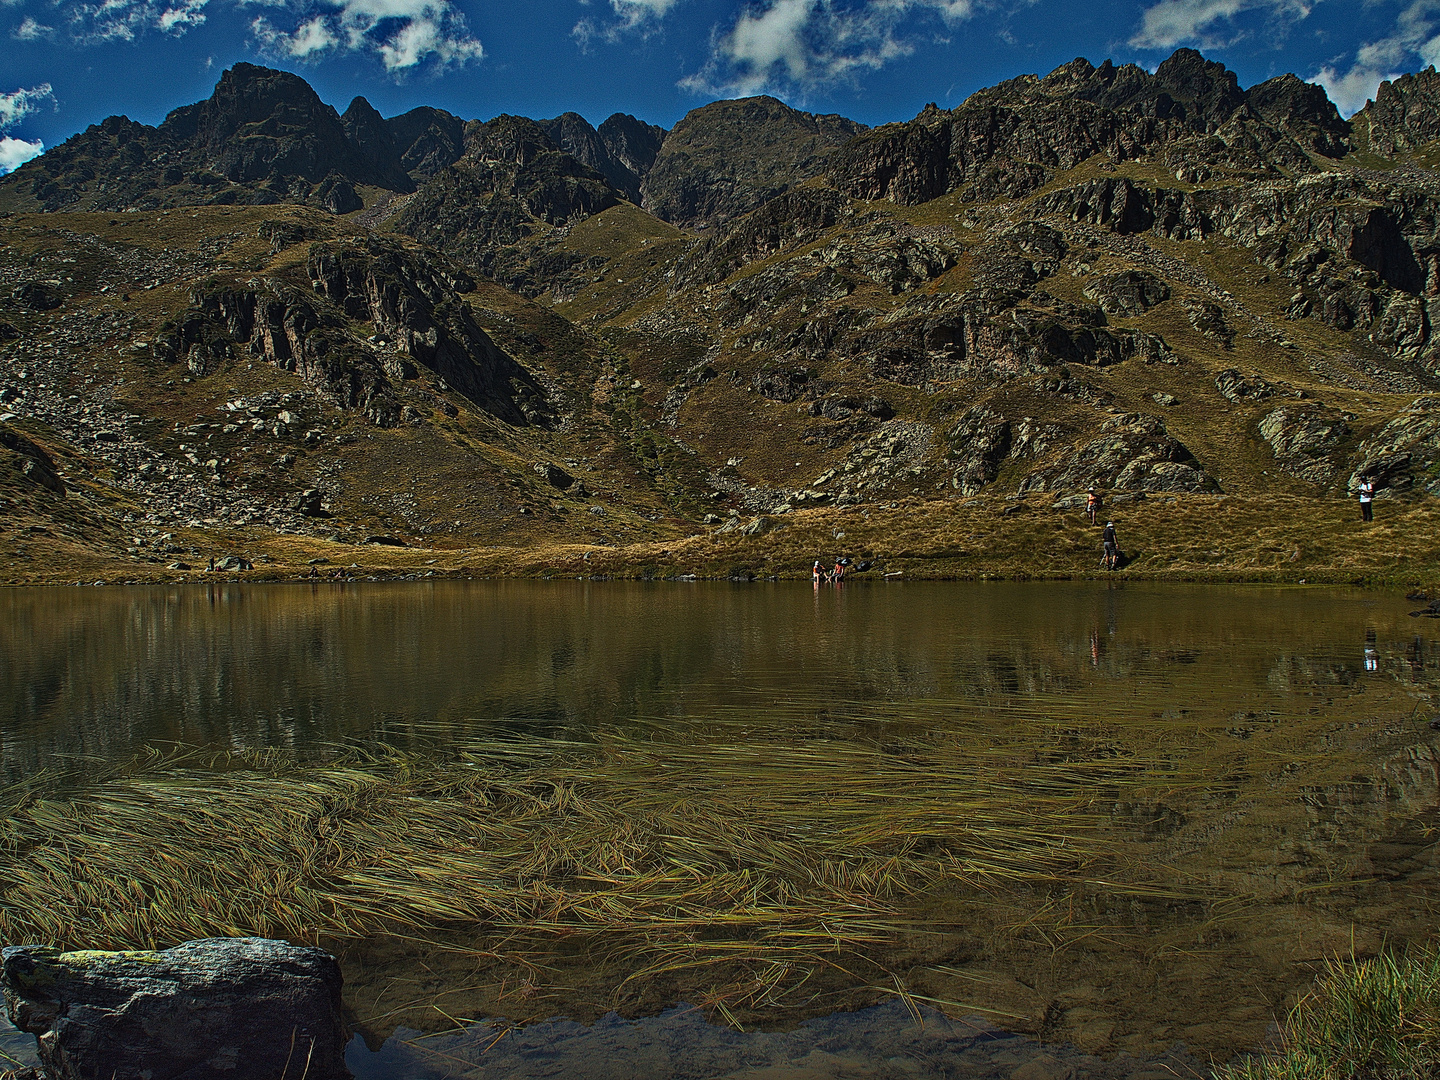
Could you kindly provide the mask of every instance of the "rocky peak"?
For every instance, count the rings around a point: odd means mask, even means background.
[[[667,134],[643,186],[644,206],[657,216],[677,224],[703,227],[716,224],[748,212],[803,180],[820,173],[829,154],[867,127],[837,115],[815,115],[796,110],[772,97],[759,97],[718,101],[691,111]]]
[[[363,96],[356,96],[341,118],[346,134],[361,156],[376,174],[385,176],[387,181],[384,186],[393,190],[407,192],[414,190],[414,183],[400,162],[400,157],[385,120]]]
[[[1207,60],[1195,50],[1182,47],[1161,63],[1155,74],[1155,86],[1187,107],[1187,115],[1191,120],[1212,125],[1221,124],[1244,104],[1245,98],[1239,89],[1236,75],[1220,63]]]
[[[643,180],[653,166],[667,133],[663,127],[646,123],[629,114],[615,113],[605,120],[598,129],[598,135],[613,159]]]
[[[401,179],[398,162],[377,168],[351,140],[339,115],[300,76],[239,62],[223,74],[209,100],[173,111],[159,128],[162,135],[187,146],[208,169],[237,184],[275,177],[298,177],[315,184],[334,173],[352,182],[410,189],[409,178]]]
[[[1222,64],[1209,61],[1193,49],[1180,49],[1162,63],[1153,75],[1134,64],[1116,65],[1108,59],[1098,67],[1081,57],[1057,68],[1044,78],[1022,77],[981,92],[987,104],[1016,104],[1017,98],[1043,96],[1090,102],[1108,110],[1184,120],[1201,129],[1212,129],[1226,121],[1246,103],[1246,96],[1239,90],[1237,77]]]
[[[321,100],[305,80],[295,75],[242,62],[223,72],[210,98],[205,101],[173,111],[161,126],[170,135],[193,142],[199,147],[219,152],[226,140],[252,134],[279,135],[284,129],[312,127],[321,130],[331,129],[344,134],[338,114]]]
[[[518,166],[527,166],[541,155],[559,149],[540,123],[525,117],[502,114],[487,122],[473,122],[467,126],[465,137],[465,157],[472,162],[482,162]]]
[[[538,121],[539,126],[544,130],[554,144],[586,165],[599,171],[602,164],[608,161],[609,155],[596,130],[584,117],[572,110],[552,119]]]
[[[459,159],[464,149],[465,121],[444,110],[423,105],[385,121],[392,141],[397,149],[401,165],[411,176],[423,181]]]
[[[1419,148],[1440,138],[1440,76],[1433,65],[1423,71],[1380,83],[1374,100],[1352,118],[1354,129],[1375,152],[1388,155]]]
[[[640,202],[640,175],[614,158],[597,131],[579,113],[567,112],[556,118],[539,122],[552,142],[586,166],[605,176],[616,189],[624,193],[633,202]]]
[[[1302,81],[1294,75],[1287,73],[1251,87],[1244,93],[1246,102],[1260,119],[1291,134],[1301,144],[1325,156],[1340,157],[1347,151],[1350,126],[1341,118],[1337,109],[1320,86]]]
[[[1162,118],[1172,115],[1175,103],[1171,95],[1157,88],[1155,76],[1134,64],[1116,65],[1108,59],[1095,69],[1086,83],[1076,86],[1071,95],[1077,99],[1091,102],[1111,110],[1130,110]]]

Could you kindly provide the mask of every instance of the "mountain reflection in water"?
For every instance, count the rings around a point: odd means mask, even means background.
[[[1354,591],[1182,586],[1108,588],[1085,584],[848,584],[843,587],[505,581],[464,583],[4,590],[0,595],[0,769],[11,780],[67,754],[117,760],[159,740],[218,746],[307,748],[352,738],[378,737],[401,746],[434,738],[434,725],[496,720],[533,734],[581,736],[595,727],[637,720],[748,716],[767,724],[795,723],[858,735],[892,723],[944,726],[946,714],[998,708],[1041,712],[1056,697],[1102,716],[1117,705],[1205,723],[1219,714],[1291,708],[1295,696],[1352,685],[1365,676],[1428,685],[1440,676],[1440,657],[1430,623],[1408,619],[1400,597]]]

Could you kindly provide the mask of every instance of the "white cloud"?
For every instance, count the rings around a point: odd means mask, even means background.
[[[81,43],[94,43],[118,40],[129,41],[147,31],[154,30],[180,37],[189,29],[206,21],[204,9],[208,0],[186,0],[178,4],[154,0],[102,0],[102,3],[80,3],[70,5],[67,10],[72,36]]]
[[[599,39],[613,44],[628,34],[637,33],[646,38],[658,29],[660,21],[682,0],[608,0],[614,16],[608,19],[582,17],[572,29],[571,34],[583,51],[588,51],[593,41]],[[583,6],[589,6],[589,0],[581,0]]]
[[[318,16],[301,24],[292,32],[287,34],[278,30],[264,17],[260,15],[251,22],[251,30],[258,44],[266,52],[303,59],[332,48],[338,44],[338,40],[327,26],[323,17]]]
[[[205,20],[203,10],[207,0],[188,0],[176,7],[169,7],[162,11],[156,20],[156,28],[163,32],[175,34],[183,33],[186,28],[203,24]]]
[[[917,21],[926,17],[953,24],[973,16],[979,5],[971,0],[871,0],[867,3],[842,3],[838,0],[770,0],[765,5],[744,10],[728,33],[714,35],[711,57],[703,69],[680,82],[682,88],[701,93],[748,95],[765,91],[808,90],[854,78],[857,72],[875,70],[914,51],[910,36]]]
[[[1440,29],[1436,23],[1436,16],[1440,11],[1440,0],[1415,0],[1397,18],[1394,32],[1389,36],[1360,46],[1350,67],[1342,72],[1338,61],[1321,67],[1311,80],[1322,86],[1343,115],[1349,117],[1373,97],[1382,81],[1395,78],[1400,72],[1414,67],[1440,63]]]
[[[1397,73],[1365,67],[1358,64],[1343,74],[1330,65],[1324,66],[1309,80],[1320,85],[1343,116],[1348,117],[1360,109],[1373,97],[1382,81],[1395,78]]]
[[[428,62],[440,67],[459,65],[484,57],[483,45],[469,33],[464,16],[450,0],[332,0],[327,11],[312,13],[290,30],[280,30],[264,15],[252,21],[251,30],[261,50],[302,60],[333,49],[373,52],[391,73],[401,73]],[[267,6],[278,6],[267,0],[259,0]]]
[[[1260,12],[1282,25],[1307,18],[1313,6],[1312,0],[1162,0],[1143,12],[1141,29],[1128,41],[1133,47],[1170,49],[1185,44],[1195,45],[1203,49],[1224,47],[1240,36],[1232,24],[1238,15],[1249,12]]]
[[[11,36],[15,39],[21,41],[34,41],[50,37],[53,33],[53,28],[39,23],[33,17],[26,15],[19,27],[14,30]]]
[[[177,36],[206,21],[204,10],[208,0],[181,0],[177,4],[165,0],[101,0],[97,3],[88,2],[72,3],[65,7],[72,36],[81,43],[94,43],[118,40],[131,41],[144,32],[153,30]]]
[[[0,133],[6,132],[30,114],[38,110],[42,102],[54,100],[51,84],[45,83],[32,88],[0,94]],[[42,141],[30,141],[9,137],[0,137],[0,175],[5,175],[43,152],[44,148]]]
[[[33,142],[3,136],[0,140],[0,175],[8,174],[29,160],[40,155],[44,150],[43,142],[37,140]]]
[[[32,88],[21,89],[8,93],[0,92],[0,133],[7,131],[25,117],[39,110],[42,102],[55,100],[51,84],[44,83]]]

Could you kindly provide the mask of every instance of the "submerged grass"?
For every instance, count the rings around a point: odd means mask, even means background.
[[[1286,1022],[1281,1051],[1271,1056],[1250,1059],[1217,1071],[1217,1080],[1429,1080],[1440,1074],[1440,950],[1430,949],[1399,957],[1388,954],[1357,963],[1331,961],[1313,992],[1298,1003]]]
[[[0,811],[0,940],[45,942],[69,948],[158,947],[195,936],[256,934],[308,941],[481,927],[496,949],[521,957],[540,942],[577,939],[638,975],[742,960],[808,964],[883,940],[907,924],[899,899],[948,882],[985,889],[1089,878],[1116,868],[1099,793],[1142,773],[1143,763],[1111,758],[1017,762],[1014,748],[938,743],[879,748],[823,740],[682,745],[611,736],[596,745],[488,738],[443,761],[388,750],[348,752],[318,765],[286,761],[278,754],[160,757],[70,790],[54,777],[9,790]]]

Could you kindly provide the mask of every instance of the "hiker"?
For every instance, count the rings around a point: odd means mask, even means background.
[[[1085,512],[1091,526],[1097,524],[1098,512],[1101,506],[1101,501],[1093,487],[1088,490],[1085,508]]]
[[[1104,555],[1102,563],[1109,570],[1116,570],[1118,563],[1118,543],[1113,521],[1107,521],[1102,534],[1102,538],[1104,546]]]
[[[216,561],[213,555],[209,557],[207,572],[214,572],[216,569]]]
[[[1358,488],[1361,516],[1362,522],[1371,522],[1373,518],[1372,504],[1374,495],[1374,483],[1372,478],[1367,475],[1361,479]]]

